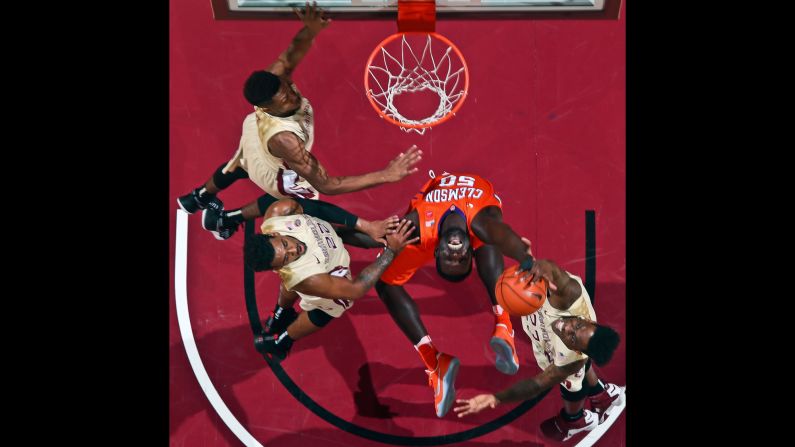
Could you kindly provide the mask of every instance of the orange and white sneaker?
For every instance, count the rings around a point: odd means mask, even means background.
[[[491,349],[496,353],[495,365],[498,370],[504,374],[513,375],[517,373],[519,368],[519,360],[516,351],[514,339],[514,331],[512,330],[509,332],[505,324],[497,324],[490,342]]]
[[[429,377],[429,385],[434,391],[436,416],[441,418],[448,412],[455,400],[455,393],[454,382],[457,375],[460,361],[456,358],[444,353],[437,354],[437,367],[434,371],[425,370]]]

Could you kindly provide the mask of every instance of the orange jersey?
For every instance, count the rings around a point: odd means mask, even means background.
[[[489,206],[501,207],[501,201],[495,193],[491,183],[479,176],[472,174],[451,174],[445,172],[442,176],[430,179],[420,190],[411,201],[407,213],[416,210],[418,214],[418,224],[420,228],[420,240],[418,244],[405,247],[380,278],[384,283],[392,285],[401,285],[407,282],[422,265],[434,258],[434,252],[438,243],[440,223],[446,213],[460,211],[466,218],[467,229],[473,250],[485,244],[471,231],[471,222],[481,210]]]

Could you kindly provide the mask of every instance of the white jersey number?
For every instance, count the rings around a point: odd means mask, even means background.
[[[473,177],[464,176],[458,177],[454,175],[449,175],[442,178],[440,182],[439,186],[446,187],[451,186],[456,183],[456,179],[458,179],[456,186],[461,186],[472,187],[475,181]]]

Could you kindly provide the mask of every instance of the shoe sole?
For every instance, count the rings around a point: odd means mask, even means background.
[[[443,417],[451,408],[455,400],[455,393],[454,382],[457,375],[460,363],[457,358],[453,358],[451,361],[446,374],[442,379],[444,385],[445,395],[441,404],[441,408],[437,408],[437,417]]]
[[[205,220],[208,209],[205,209],[202,213],[202,226],[205,230],[210,231],[217,240],[225,240],[225,239],[221,237],[219,232],[208,228],[205,225]]]
[[[504,374],[513,375],[517,373],[519,368],[519,365],[513,361],[513,353],[509,343],[499,337],[493,337],[490,341],[490,345],[492,349],[496,354],[495,365],[498,371]]]

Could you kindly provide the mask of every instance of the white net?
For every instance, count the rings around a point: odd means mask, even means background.
[[[380,48],[380,55],[372,57],[368,67],[369,77],[367,93],[376,108],[380,108],[382,115],[397,122],[405,132],[413,131],[422,135],[428,127],[439,121],[459,107],[466,95],[467,73],[464,60],[456,50],[455,57],[451,58],[452,46],[437,38],[433,39],[430,33],[413,46],[407,40],[407,35],[403,34],[401,38],[391,41],[396,48],[392,48],[393,56],[385,43]],[[401,94],[414,94],[419,92],[432,93],[438,95],[438,104],[431,115],[423,118],[407,117],[408,112],[400,113],[395,102]],[[433,48],[433,40],[437,40],[437,48]],[[414,50],[422,47],[421,52]]]

